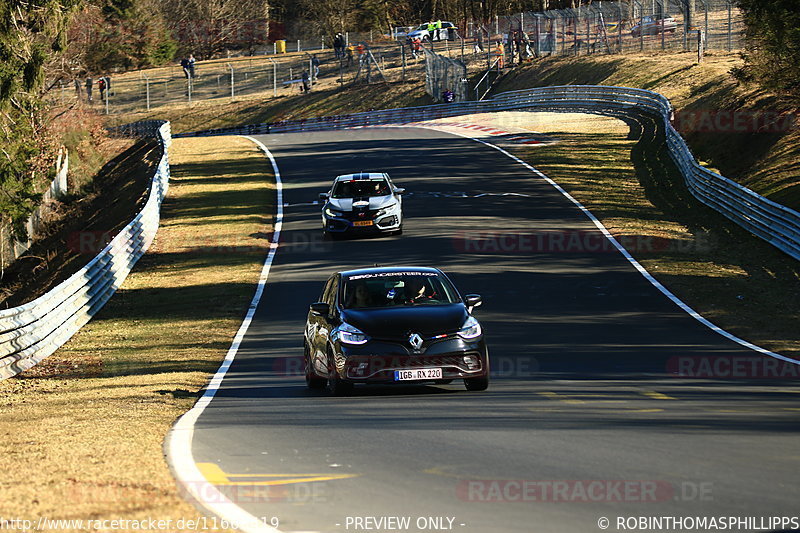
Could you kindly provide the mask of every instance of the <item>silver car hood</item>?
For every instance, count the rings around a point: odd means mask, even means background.
[[[368,209],[373,210],[381,209],[393,204],[396,202],[394,195],[388,195],[386,196],[372,197],[363,200],[368,202]],[[353,198],[344,198],[340,199],[330,198],[329,203],[332,208],[335,209],[346,212],[353,210]]]

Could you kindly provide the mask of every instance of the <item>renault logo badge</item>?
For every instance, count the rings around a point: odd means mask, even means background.
[[[413,348],[417,351],[419,351],[422,346],[423,342],[423,341],[422,337],[418,334],[416,333],[412,333],[409,338],[409,342]]]

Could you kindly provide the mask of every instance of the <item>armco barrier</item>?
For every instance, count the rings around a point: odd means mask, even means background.
[[[796,259],[800,259],[800,213],[763,197],[753,191],[703,167],[696,161],[685,141],[671,124],[673,109],[668,99],[657,93],[642,89],[607,86],[586,86],[574,85],[537,88],[501,93],[488,100],[373,111],[364,113],[201,131],[180,135],[191,136],[279,133],[338,129],[395,124],[407,124],[468,114],[531,109],[558,111],[580,111],[617,116],[623,115],[635,118],[644,114],[654,117],[663,125],[669,152],[683,176],[688,189],[699,201],[716,210],[734,222]]]
[[[152,181],[147,201],[142,209],[125,228],[121,230],[101,252],[79,271],[45,294],[26,304],[0,312],[0,379],[4,379],[30,368],[54,352],[71,338],[108,300],[119,287],[135,264],[152,243],[159,225],[161,204],[167,190],[169,177],[168,150],[171,141],[170,124],[164,121],[148,121],[118,128],[117,132],[137,136],[157,136],[162,147],[162,156]]]

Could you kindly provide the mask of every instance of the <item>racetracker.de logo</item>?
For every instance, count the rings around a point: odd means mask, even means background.
[[[773,111],[723,110],[684,110],[675,113],[673,127],[682,134],[699,132],[704,133],[778,133],[790,131],[798,126],[797,114]]]
[[[710,499],[711,487],[710,483],[697,484],[689,483],[676,487],[667,481],[651,480],[540,480],[498,479],[496,480],[461,480],[456,487],[457,497],[463,501],[474,502],[507,503],[528,503],[532,502],[547,503],[613,502],[618,503],[647,503],[679,500]]]
[[[598,230],[535,230],[531,231],[491,231],[459,232],[452,238],[455,251],[462,253],[495,254],[580,253],[615,253],[617,250],[613,243]],[[630,252],[646,253],[671,252],[707,251],[713,247],[710,235],[705,233],[699,233],[688,239],[674,239],[645,235],[623,235],[615,236],[616,241]]]
[[[721,379],[800,379],[800,365],[768,356],[757,355],[747,356],[718,355],[720,356],[674,356],[667,361],[666,370],[669,374],[675,377]]]

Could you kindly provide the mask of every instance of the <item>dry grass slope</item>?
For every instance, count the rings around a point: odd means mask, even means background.
[[[176,519],[197,517],[198,512],[179,497],[176,485],[162,457],[163,440],[174,419],[189,409],[224,355],[248,305],[271,235],[275,194],[271,166],[258,149],[244,138],[176,140],[171,151],[173,175],[157,240],[107,306],[61,350],[30,371],[0,383],[0,450],[7,466],[0,482],[0,516],[68,518]]]

